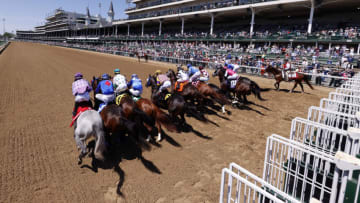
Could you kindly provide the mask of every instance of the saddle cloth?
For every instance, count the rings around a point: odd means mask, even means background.
[[[90,107],[83,107],[79,106],[77,110],[77,111],[76,115],[72,118],[72,121],[69,127],[72,127],[77,119],[81,114],[82,113],[88,110],[92,110],[92,108]]]
[[[175,91],[180,92],[182,92],[184,87],[188,82],[177,82],[179,81],[175,82],[175,89],[174,87]]]
[[[288,72],[288,78],[291,79],[296,79],[298,77],[298,73],[296,72]]]

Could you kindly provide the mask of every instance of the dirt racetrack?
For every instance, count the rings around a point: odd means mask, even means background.
[[[289,93],[282,91],[277,92],[273,90],[273,80],[251,76],[263,89],[271,88],[271,90],[262,92],[262,96],[267,101],[259,101],[250,95],[249,100],[256,103],[242,109],[227,108],[232,114],[223,116],[229,120],[216,115],[207,115],[208,119],[217,124],[205,124],[187,116],[187,121],[193,128],[190,132],[181,134],[171,133],[157,146],[153,146],[151,151],[143,151],[143,159],[136,159],[133,153],[125,151],[108,167],[99,168],[97,173],[90,169],[91,159],[85,158],[82,166],[77,165],[78,152],[73,137],[73,129],[69,127],[73,102],[71,87],[74,72],[81,71],[88,80],[94,75],[99,75],[105,72],[112,73],[114,68],[120,68],[121,72],[129,77],[133,73],[137,73],[144,82],[148,74],[158,69],[166,70],[175,66],[152,62],[139,64],[136,60],[123,57],[29,43],[13,42],[0,57],[0,182],[0,202],[166,202],[217,202],[220,188],[221,169],[231,162],[237,163],[261,177],[264,159],[266,137],[274,133],[288,137],[291,121],[294,117],[305,117],[309,106],[319,104],[320,98],[326,97],[331,89],[316,86],[314,92],[305,86],[305,91],[311,94]],[[289,89],[292,84],[282,83],[280,87]],[[149,90],[145,89],[143,96],[149,98]],[[218,85],[217,78],[211,81]]]

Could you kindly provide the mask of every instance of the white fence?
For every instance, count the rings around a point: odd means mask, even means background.
[[[319,107],[333,111],[337,111],[338,112],[347,114],[356,115],[357,112],[360,112],[360,105],[339,101],[324,98],[320,100],[320,104]]]
[[[343,94],[334,92],[330,92],[328,98],[332,100],[339,101],[340,101],[353,104],[360,105],[360,97],[356,96],[349,95],[347,94]]]

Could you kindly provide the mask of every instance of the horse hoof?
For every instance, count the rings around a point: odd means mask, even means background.
[[[147,142],[151,142],[150,141],[151,136],[149,134],[148,137],[146,139]]]
[[[79,157],[78,161],[78,165],[82,164],[82,161]]]

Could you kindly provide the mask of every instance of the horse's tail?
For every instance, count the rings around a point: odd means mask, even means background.
[[[185,112],[191,115],[196,118],[196,119],[201,121],[203,122],[207,122],[207,120],[204,116],[204,115],[197,111],[197,110],[196,106],[193,105],[189,103],[185,103],[184,108],[185,106]]]
[[[308,86],[313,90],[314,90],[313,86],[311,84],[308,79],[306,75],[305,74],[303,79]]]
[[[94,153],[95,158],[102,161],[105,160],[104,155],[104,154],[106,150],[105,135],[105,131],[104,133],[103,127],[99,127],[101,128],[96,129],[96,142],[95,146]]]
[[[141,110],[137,108],[133,108],[135,109],[133,110],[136,115],[140,117],[141,121],[142,121],[150,126],[153,126],[155,123],[154,119],[149,116],[144,112]]]
[[[261,97],[260,92],[261,94],[261,89],[258,85],[258,84],[253,81],[251,81],[250,87],[251,91],[258,99],[262,101],[267,101]]]
[[[177,131],[177,129],[176,125],[172,123],[171,117],[167,114],[165,113],[157,107],[154,105],[155,106],[156,118],[157,121],[160,122],[161,125],[165,126],[166,129],[171,132]]]

